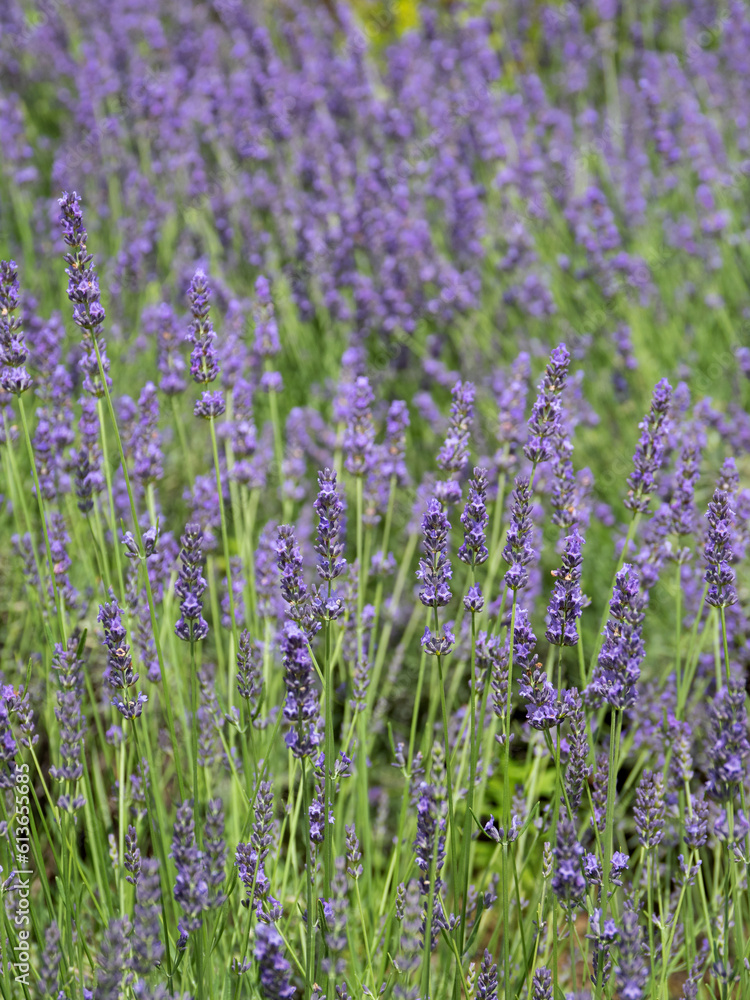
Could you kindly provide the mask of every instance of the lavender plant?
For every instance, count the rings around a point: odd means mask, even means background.
[[[9,0],[0,35],[0,526],[0,886],[6,918],[0,938],[1,996],[220,1000],[358,997],[504,1000],[738,998],[750,992],[750,753],[746,685],[750,659],[750,391],[748,350],[745,50],[750,18],[744,5],[501,4],[395,5],[193,3],[30,5]]]

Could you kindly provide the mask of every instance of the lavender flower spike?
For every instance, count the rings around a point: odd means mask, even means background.
[[[87,232],[84,226],[79,197],[75,191],[71,194],[65,192],[58,202],[61,212],[60,220],[62,227],[64,243],[72,249],[64,257],[68,279],[67,295],[73,306],[73,321],[82,329],[82,344],[84,355],[78,366],[84,374],[83,386],[87,393],[99,397],[106,393],[100,377],[97,350],[101,361],[101,367],[107,381],[107,386],[111,386],[111,380],[108,375],[110,363],[106,353],[106,345],[101,336],[101,328],[107,314],[101,304],[99,284],[92,255],[87,252]]]
[[[734,512],[729,505],[729,495],[717,488],[709,505],[706,517],[709,523],[704,551],[707,567],[704,578],[709,585],[706,599],[708,604],[717,607],[727,607],[736,603],[735,574],[730,564],[734,557],[732,546],[732,530],[735,518]]]
[[[375,454],[374,447],[375,433],[371,409],[374,397],[368,378],[360,375],[348,389],[346,403],[346,426],[343,442],[346,470],[356,476],[364,476],[372,468]]]
[[[486,507],[487,481],[487,471],[482,468],[474,468],[474,479],[469,481],[469,496],[463,513],[460,518],[464,531],[464,542],[458,551],[458,558],[472,566],[483,564],[488,558],[485,529],[489,519]]]
[[[193,319],[189,328],[188,338],[194,346],[191,355],[191,374],[195,382],[203,385],[215,380],[219,373],[218,356],[214,343],[216,336],[210,317],[210,300],[211,292],[204,272],[200,269],[195,272],[188,291],[188,299]]]
[[[198,523],[187,523],[181,540],[182,548],[180,555],[181,565],[174,591],[181,597],[181,616],[176,625],[175,632],[183,641],[196,641],[204,639],[208,633],[208,625],[202,616],[202,605],[201,598],[206,589],[207,584],[201,573],[203,532]]]
[[[662,378],[655,387],[649,412],[639,425],[641,436],[634,455],[635,470],[628,479],[628,494],[624,501],[626,507],[634,512],[647,512],[649,504],[649,499],[655,488],[655,474],[660,467],[664,456],[666,433],[666,422],[672,395],[672,389],[667,380]]]
[[[170,856],[174,859],[176,870],[176,879],[174,889],[174,897],[183,911],[184,919],[178,923],[182,934],[199,930],[203,922],[202,914],[209,906],[209,891],[206,866],[204,858],[196,843],[194,815],[192,803],[188,801],[178,807],[173,832],[172,848]]]
[[[437,457],[437,463],[440,468],[447,471],[457,473],[461,472],[467,463],[469,455],[469,437],[474,415],[475,386],[470,382],[462,382],[458,380],[452,391],[452,403],[450,413],[450,422],[445,441]]]
[[[311,756],[323,739],[317,727],[320,715],[319,699],[314,684],[314,675],[305,631],[292,621],[286,621],[281,640],[282,655],[285,669],[286,697],[283,712],[284,718],[294,726],[286,735],[285,742],[296,758]]]
[[[590,704],[598,704],[605,700],[615,709],[627,709],[636,701],[636,684],[640,676],[640,665],[645,655],[645,649],[641,635],[646,597],[639,592],[639,575],[628,563],[617,574],[612,598],[610,602],[610,614],[605,629],[605,636],[591,683],[585,694]]]
[[[283,952],[283,942],[280,934],[273,924],[259,923],[255,933],[255,956],[259,969],[261,993],[265,1000],[291,1000],[296,991],[289,978],[291,967]]]
[[[532,524],[530,512],[530,494],[529,479],[520,475],[515,481],[514,501],[504,549],[502,554],[505,561],[510,564],[505,576],[506,585],[512,590],[516,591],[524,588],[529,580],[527,566],[534,559],[535,554],[530,542]]]
[[[556,579],[548,610],[549,625],[546,631],[547,640],[556,645],[575,646],[579,640],[575,621],[582,615],[583,605],[583,597],[580,586],[582,558],[581,549],[584,540],[580,534],[577,525],[574,525],[571,532],[567,537],[561,568],[553,573]]]
[[[122,622],[122,612],[114,595],[110,592],[112,599],[111,603],[100,604],[97,621],[103,624],[104,636],[103,644],[107,647],[109,654],[106,675],[109,684],[114,690],[126,692],[138,682],[139,675],[133,672],[130,648],[126,641],[127,634]],[[124,700],[120,695],[115,694],[112,702],[125,719],[132,719],[141,716],[143,705],[148,700],[146,695],[140,692],[134,700]]]
[[[341,537],[341,518],[344,508],[340,497],[336,489],[336,473],[328,468],[318,473],[319,492],[314,507],[319,517],[318,537],[315,549],[319,556],[317,569],[320,579],[330,582],[342,574],[346,565],[346,560],[341,557],[344,547]]]
[[[550,440],[558,429],[561,412],[560,395],[567,379],[570,362],[570,355],[564,342],[552,351],[544,376],[539,384],[537,398],[533,406],[531,416],[528,423],[529,433],[527,442],[524,446],[524,454],[535,465],[548,460],[552,454]]]
[[[450,530],[450,523],[439,501],[432,497],[422,520],[424,556],[420,560],[416,574],[422,585],[419,595],[420,602],[428,607],[440,607],[448,604],[452,596],[449,584],[452,574],[452,570],[447,556],[448,534]]]
[[[28,355],[21,325],[21,318],[14,315],[19,305],[19,294],[18,269],[15,261],[0,261],[0,388],[5,392],[19,395],[31,387],[32,381],[25,367]]]

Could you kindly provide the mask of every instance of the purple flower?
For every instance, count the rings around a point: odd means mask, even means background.
[[[141,391],[138,402],[138,418],[134,431],[132,442],[132,448],[134,456],[133,471],[134,478],[145,484],[159,480],[163,474],[163,456],[161,446],[161,436],[158,429],[159,417],[159,404],[156,387],[152,382],[148,382]]]
[[[620,997],[624,1000],[643,1000],[649,973],[645,957],[648,953],[646,940],[643,931],[639,925],[638,914],[631,901],[626,901],[623,913],[619,941],[620,960],[616,970],[617,984]]]
[[[692,808],[684,818],[684,842],[692,849],[699,849],[707,842],[708,836],[709,803],[702,797],[692,797]]]
[[[570,735],[568,739],[568,758],[565,774],[565,788],[568,801],[575,817],[579,809],[583,794],[584,782],[590,772],[587,764],[588,752],[588,744],[585,715],[581,696],[577,689],[573,688],[566,692],[564,698],[565,714],[570,726]]]
[[[464,530],[464,542],[458,551],[458,558],[471,566],[482,565],[488,558],[485,529],[489,519],[486,508],[487,484],[487,474],[485,469],[475,467],[473,479],[469,481],[469,496],[460,520]]]
[[[21,324],[21,317],[14,315],[19,306],[19,284],[17,276],[18,270],[16,261],[0,261],[0,388],[5,392],[19,395],[31,387],[32,381],[25,367],[28,355]]]
[[[505,583],[512,591],[518,591],[527,585],[529,578],[527,567],[535,557],[535,553],[530,543],[532,524],[530,509],[530,491],[528,478],[520,476],[515,481],[512,511],[505,544],[502,555],[509,567],[505,575]]]
[[[518,447],[524,442],[526,428],[525,417],[526,402],[529,389],[530,369],[529,354],[521,352],[511,366],[510,376],[506,379],[501,375],[501,384],[495,388],[498,407],[498,440],[501,446],[493,458],[499,474],[509,473],[516,464]]]
[[[722,687],[716,694],[709,708],[710,724],[706,747],[709,765],[708,769],[707,792],[713,799],[723,802],[734,799],[745,776],[750,750],[744,687],[734,686]]]
[[[477,981],[476,994],[477,1000],[497,1000],[498,992],[497,964],[493,962],[492,957],[489,951],[485,949]]]
[[[443,636],[434,635],[427,626],[420,641],[424,652],[429,655],[446,655],[451,652],[455,643],[455,636],[447,624],[443,626]]]
[[[548,610],[548,625],[546,636],[549,642],[558,645],[575,646],[579,640],[575,621],[582,615],[583,605],[583,597],[580,586],[582,561],[581,548],[584,541],[575,524],[566,539],[561,568],[553,572],[555,583]]]
[[[375,433],[371,409],[374,398],[367,376],[360,376],[348,387],[344,412],[344,417],[346,424],[343,441],[343,448],[346,470],[356,476],[364,476],[372,468],[375,456],[374,443]]]
[[[289,978],[291,969],[288,960],[284,957],[282,937],[273,924],[260,923],[255,930],[255,958],[259,968],[259,976],[262,995],[267,1000],[290,1000],[296,991]]]
[[[485,601],[480,587],[477,583],[469,588],[463,602],[465,609],[473,613],[479,613],[484,609]]]
[[[441,469],[454,473],[460,473],[467,463],[469,455],[469,438],[474,415],[475,386],[471,383],[459,380],[453,388],[449,427],[444,443],[437,456],[437,464]]]
[[[661,466],[664,457],[666,441],[666,423],[672,395],[672,389],[667,380],[662,378],[655,387],[649,412],[639,425],[641,435],[634,456],[634,471],[628,479],[628,494],[624,501],[626,507],[634,512],[644,512],[648,510],[650,497],[655,488],[655,475]]]
[[[215,391],[206,391],[201,394],[201,398],[195,403],[194,410],[194,415],[200,418],[209,420],[214,419],[224,414],[226,407],[223,393],[220,389]]]
[[[190,933],[200,929],[203,921],[202,914],[209,906],[209,890],[205,860],[196,843],[193,807],[189,800],[178,807],[173,830],[172,848],[170,855],[174,860],[176,871],[174,897],[180,906],[184,917],[179,922],[180,933]]]
[[[603,642],[591,683],[586,693],[587,700],[592,704],[600,704],[605,701],[618,710],[628,708],[636,702],[636,685],[640,677],[640,665],[645,655],[645,649],[642,639],[642,624],[645,616],[643,611],[647,598],[639,592],[639,577],[631,565],[625,563],[617,575],[612,598],[610,602],[610,614],[605,629]]]
[[[208,633],[208,625],[202,616],[202,603],[201,598],[208,584],[202,575],[203,551],[202,553],[203,532],[199,524],[188,522],[181,540],[182,548],[180,554],[181,565],[175,585],[175,592],[181,599],[181,616],[175,627],[175,633],[185,641],[196,641],[204,639]]]
[[[449,603],[452,596],[449,584],[453,572],[447,555],[448,535],[450,528],[450,523],[439,501],[433,497],[428,503],[427,510],[423,516],[422,522],[424,555],[420,560],[416,576],[423,584],[418,595],[420,600],[426,607],[442,607]]]
[[[729,504],[729,498],[727,493],[717,489],[714,493],[712,501],[708,504],[707,518],[709,526],[706,536],[704,555],[707,566],[703,580],[709,584],[706,600],[708,604],[717,607],[726,607],[737,603],[737,593],[734,585],[735,574],[730,564],[733,560],[732,538],[735,515]]]
[[[263,781],[259,787],[252,833],[250,843],[239,843],[236,850],[235,861],[239,876],[246,888],[249,899],[247,905],[255,904],[257,918],[264,923],[272,922],[280,918],[282,914],[281,904],[270,895],[270,881],[265,873],[264,864],[269,852],[273,839],[273,798],[272,783]]]
[[[561,411],[561,393],[567,379],[570,362],[570,355],[564,343],[553,350],[543,378],[538,387],[538,394],[532,409],[532,413],[528,423],[529,435],[524,448],[524,455],[535,465],[547,460],[552,456],[550,440],[558,428]]]
[[[195,272],[189,287],[188,297],[191,313],[193,318],[188,331],[188,340],[194,345],[190,356],[191,364],[190,370],[194,381],[200,384],[206,384],[215,380],[219,374],[218,355],[214,343],[216,336],[210,317],[210,302],[211,292],[205,273],[200,269]]]
[[[694,498],[695,485],[700,475],[700,450],[696,442],[692,441],[684,445],[680,454],[676,472],[676,479],[674,491],[669,505],[671,517],[670,531],[680,537],[691,534],[695,531],[696,517]]]
[[[240,635],[237,656],[237,687],[239,695],[247,701],[250,716],[253,720],[258,713],[259,701],[263,687],[263,679],[261,665],[261,651],[258,644],[253,642],[249,631],[245,629]]]
[[[133,914],[132,940],[133,968],[140,976],[146,976],[159,965],[164,954],[164,945],[161,939],[161,897],[159,871],[159,861],[154,858],[142,858],[141,863]]]
[[[57,706],[54,711],[59,725],[60,739],[59,754],[60,766],[50,766],[50,775],[59,782],[66,783],[65,792],[58,801],[60,808],[66,811],[75,811],[86,803],[82,797],[72,797],[71,793],[75,791],[75,785],[83,775],[82,750],[86,727],[86,722],[82,707],[83,686],[82,665],[77,655],[78,640],[70,637],[65,650],[61,644],[55,644],[51,667],[56,671],[59,688],[56,694]],[[67,783],[73,783],[73,788]]]
[[[130,648],[126,642],[127,634],[122,622],[122,612],[114,595],[110,590],[111,602],[100,605],[97,619],[103,626],[104,636],[103,643],[108,649],[108,664],[105,676],[111,688],[116,692],[121,691],[126,692],[138,682],[139,675],[133,672]],[[141,715],[144,702],[148,700],[146,695],[139,693],[135,700],[123,700],[122,696],[114,694],[112,703],[126,719],[134,719]]]
[[[227,897],[222,888],[225,878],[225,869],[227,852],[224,837],[224,814],[223,803],[219,797],[208,801],[204,829],[203,840],[205,856],[206,878],[208,889],[208,907],[215,908],[222,906]]]
[[[556,846],[552,849],[555,865],[551,884],[553,890],[563,908],[572,908],[580,905],[586,890],[586,882],[582,872],[582,858],[585,852],[583,847],[577,839],[575,825],[565,810],[562,810],[558,821]]]
[[[344,507],[336,488],[336,473],[328,468],[318,473],[319,492],[314,506],[319,518],[317,541],[315,549],[319,556],[317,568],[318,574],[322,580],[331,582],[342,574],[346,566],[346,560],[341,557],[344,549],[341,530],[341,519]]]
[[[293,727],[285,736],[286,743],[296,758],[311,756],[323,738],[318,729],[320,710],[319,698],[315,687],[314,673],[308,646],[307,633],[293,621],[287,621],[284,626],[281,641],[282,656],[285,670],[286,696],[282,715]]]
[[[131,939],[132,929],[128,917],[116,918],[112,917],[104,933],[97,963],[97,981],[96,990],[89,994],[91,1000],[118,1000],[133,980],[133,973],[129,971],[131,963]]]
[[[79,368],[84,374],[84,390],[93,396],[100,397],[106,392],[101,381],[96,351],[97,347],[108,388],[112,385],[108,374],[110,365],[101,328],[106,316],[105,310],[101,304],[99,284],[92,255],[87,252],[87,232],[84,226],[79,197],[76,192],[64,192],[58,203],[61,210],[60,220],[64,241],[72,250],[64,255],[68,280],[67,295],[73,306],[73,319],[82,331],[83,356],[79,363]]]
[[[551,972],[545,967],[540,967],[534,973],[532,984],[532,995],[531,1000],[553,1000],[553,982]]]
[[[157,341],[157,366],[161,376],[159,388],[166,396],[175,396],[185,391],[187,384],[184,375],[186,367],[185,361],[179,349],[184,340],[184,336],[180,331],[172,308],[165,302],[144,313],[144,326],[147,331],[156,331]]]
[[[264,275],[258,275],[255,284],[256,297],[253,314],[255,326],[255,350],[260,357],[271,358],[280,352],[280,344],[275,313],[268,280]]]
[[[633,813],[639,842],[644,848],[649,849],[657,847],[661,842],[664,832],[665,810],[663,776],[659,773],[655,773],[647,769],[643,773],[636,789],[636,801]]]
[[[429,899],[432,873],[434,864],[434,885],[433,890],[434,908],[431,926],[431,948],[434,949],[442,916],[442,910],[437,896],[443,884],[441,874],[445,858],[445,820],[436,795],[434,786],[423,781],[418,787],[417,814],[417,831],[414,843],[415,863],[420,872],[419,882],[420,892],[425,899]],[[423,920],[422,933],[425,934],[425,924]]]
[[[408,474],[405,463],[406,439],[406,431],[409,426],[410,420],[407,405],[404,401],[394,400],[390,405],[386,424],[385,441],[381,449],[380,472],[385,481],[390,481],[391,477],[395,477],[397,484],[402,485],[408,481]]]

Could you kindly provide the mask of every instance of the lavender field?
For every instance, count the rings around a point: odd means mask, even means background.
[[[750,637],[750,5],[699,0],[315,3],[304,0],[4,0],[0,22],[0,986],[1,1000],[663,1000],[750,999],[750,735],[747,710]]]

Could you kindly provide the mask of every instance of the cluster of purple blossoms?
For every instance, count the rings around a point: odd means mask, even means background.
[[[498,410],[498,439],[500,446],[493,459],[499,475],[509,473],[517,463],[517,454],[519,447],[524,442],[526,429],[525,414],[526,403],[529,390],[530,368],[529,354],[521,352],[512,364],[509,378],[496,388]]]
[[[669,506],[670,510],[670,531],[679,537],[690,535],[696,530],[696,512],[694,500],[695,487],[700,475],[700,449],[695,441],[688,441],[681,450],[677,466],[675,486]],[[682,562],[686,561],[690,552],[686,549],[683,557],[682,550],[677,555],[677,559]]]
[[[275,548],[277,565],[280,572],[280,586],[281,596],[288,606],[285,610],[285,615],[304,628],[309,639],[322,627],[315,617],[313,611],[313,604],[303,577],[303,561],[293,525],[280,525],[277,530],[277,536]]]
[[[561,905],[566,908],[574,908],[580,905],[586,891],[586,882],[582,869],[582,860],[585,852],[577,837],[575,823],[563,808],[558,821],[556,844],[552,850],[555,863],[552,881],[552,889]]]
[[[183,917],[178,924],[182,936],[200,930],[203,922],[202,914],[209,908],[209,889],[205,859],[196,842],[194,812],[192,802],[186,801],[178,807],[173,830],[172,848],[170,855],[174,861],[176,872],[174,896],[182,911]]]
[[[249,843],[239,843],[236,850],[235,861],[239,876],[247,891],[247,898],[244,905],[254,905],[257,918],[264,923],[272,923],[281,918],[282,912],[281,904],[270,895],[270,881],[265,872],[264,864],[269,853],[273,837],[273,797],[272,782],[262,781],[259,787],[255,810],[253,829]]]
[[[202,575],[203,547],[203,532],[199,524],[190,522],[185,525],[185,531],[181,538],[180,568],[175,586],[175,592],[181,599],[180,609],[181,615],[175,627],[175,634],[185,641],[193,642],[204,639],[208,633],[208,625],[202,616],[202,603],[201,598],[207,587],[207,582]]]
[[[216,336],[210,316],[210,302],[211,292],[205,273],[199,269],[195,273],[191,281],[188,292],[188,299],[191,313],[193,318],[189,328],[188,339],[193,345],[190,357],[191,364],[190,371],[194,381],[200,385],[206,385],[214,381],[219,374],[219,363],[218,354],[214,343]],[[222,391],[205,391],[195,405],[194,415],[206,419],[212,419],[224,413],[226,407]]]
[[[474,415],[475,386],[470,382],[458,381],[452,391],[452,400],[449,427],[444,443],[437,456],[437,463],[440,468],[451,473],[458,474],[465,468],[469,455],[469,438]]]
[[[401,400],[394,400],[389,407],[386,424],[384,445],[381,450],[380,465],[380,472],[384,479],[389,482],[394,476],[396,484],[403,485],[408,481],[408,474],[405,461],[406,445],[406,432],[410,422],[407,404]]]
[[[371,408],[374,397],[368,378],[360,375],[348,388],[344,410],[346,423],[343,440],[343,450],[346,470],[356,476],[364,476],[369,472],[375,459],[375,450],[374,446],[375,432]]]
[[[705,582],[709,584],[706,599],[709,605],[722,608],[733,605],[738,601],[735,586],[735,574],[730,564],[734,558],[732,543],[732,531],[735,518],[734,512],[729,505],[729,497],[727,493],[717,489],[714,493],[712,501],[708,504],[707,518],[709,526],[706,535],[704,555],[707,566],[704,577]]]
[[[710,705],[710,725],[706,747],[708,766],[707,792],[713,799],[723,802],[734,799],[740,789],[746,773],[750,747],[744,689],[738,685],[719,689]]]
[[[85,514],[94,508],[93,495],[103,491],[106,483],[101,468],[101,451],[99,445],[100,428],[95,398],[86,397],[81,400],[81,414],[79,425],[81,445],[72,455],[75,463],[74,478],[78,509]]]
[[[133,670],[130,648],[126,641],[127,633],[122,621],[122,612],[114,595],[110,591],[111,603],[100,604],[97,621],[103,625],[104,636],[103,643],[108,649],[108,663],[106,673],[106,678],[111,688],[116,692],[126,692],[138,682],[139,676]],[[112,702],[124,718],[133,720],[141,715],[143,706],[148,699],[145,694],[139,693],[135,699],[123,700],[123,695],[115,694]]]
[[[256,929],[255,936],[255,959],[258,964],[260,984],[263,996],[269,1000],[291,1000],[297,990],[290,982],[291,967],[284,955],[283,940],[275,925],[260,923]]]
[[[477,1000],[497,1000],[498,992],[498,985],[497,964],[493,961],[489,950],[485,949],[479,973],[477,978],[476,995]]]
[[[268,279],[263,275],[258,275],[255,284],[256,297],[253,309],[253,317],[255,325],[255,352],[265,362],[266,370],[260,375],[259,388],[264,392],[281,392],[283,388],[283,380],[280,372],[270,370],[270,360],[278,355],[281,349],[273,300]]]
[[[25,367],[28,355],[23,333],[21,317],[15,315],[19,305],[19,294],[18,269],[15,261],[0,261],[0,389],[18,396],[31,387],[32,381]]]
[[[468,499],[460,520],[464,530],[464,542],[457,552],[459,559],[473,567],[485,563],[489,555],[486,543],[486,528],[489,518],[486,507],[487,491],[487,474],[484,468],[474,468],[474,478],[469,481],[469,492]]]
[[[664,459],[667,434],[667,421],[672,395],[672,388],[666,379],[661,379],[655,387],[649,412],[639,425],[641,434],[633,459],[635,468],[628,480],[628,494],[624,501],[625,506],[636,514],[648,511],[650,497],[656,488],[655,475],[661,466]]]
[[[548,641],[556,645],[575,646],[578,641],[576,622],[583,612],[584,600],[580,585],[582,560],[581,548],[584,540],[575,524],[566,539],[561,568],[553,572],[555,582],[548,609],[548,627],[545,633]]]
[[[529,434],[523,449],[527,459],[536,465],[552,458],[551,439],[558,429],[561,412],[561,394],[568,375],[570,363],[570,355],[564,342],[553,350],[543,378],[538,387],[538,394],[533,406],[531,416],[528,423]]]
[[[441,814],[440,806],[433,785],[423,781],[418,788],[417,813],[417,831],[414,843],[415,863],[421,872],[419,880],[420,893],[425,901],[429,900],[431,889],[433,894],[433,907],[430,936],[430,948],[434,949],[443,915],[438,895],[443,884],[441,874],[445,858],[445,818]],[[423,918],[422,931],[423,937],[426,929],[426,919]]]
[[[58,203],[62,213],[60,219],[65,244],[72,249],[64,255],[68,280],[67,295],[73,306],[73,319],[82,331],[83,356],[78,365],[84,376],[83,386],[86,392],[98,397],[104,395],[105,389],[101,381],[99,362],[108,387],[112,385],[109,376],[110,364],[102,334],[102,327],[106,314],[100,300],[99,282],[93,262],[93,256],[87,252],[87,232],[84,226],[79,196],[75,193],[64,192]]]
[[[56,671],[59,688],[56,694],[57,706],[54,713],[59,725],[60,737],[59,757],[61,766],[50,766],[50,774],[55,780],[65,784],[66,791],[58,800],[58,807],[67,812],[73,812],[85,806],[85,798],[71,794],[75,789],[75,785],[83,775],[82,749],[85,733],[86,722],[82,707],[83,684],[82,665],[78,657],[78,639],[72,636],[64,649],[61,643],[55,644],[51,668]]]
[[[604,639],[591,682],[586,691],[586,700],[593,705],[599,705],[604,701],[616,709],[623,710],[632,706],[637,699],[636,685],[640,677],[640,665],[646,653],[642,638],[642,626],[647,596],[640,593],[638,573],[628,563],[617,573],[613,594],[610,603],[610,613],[605,628]]]
[[[343,503],[336,489],[336,473],[328,468],[318,473],[319,492],[313,506],[319,516],[319,524],[315,549],[319,557],[317,567],[318,576],[325,581],[331,582],[342,574],[346,566],[346,561],[342,556],[344,546],[341,535],[341,520],[344,509]]]
[[[293,726],[285,737],[286,744],[296,758],[311,757],[323,739],[318,729],[320,714],[319,696],[315,688],[314,672],[308,646],[308,634],[295,622],[287,621],[284,626],[281,639],[282,658],[285,670],[286,696],[283,711],[284,719]]]
[[[528,612],[520,607],[516,612],[513,630],[513,661],[521,670],[521,675],[518,679],[519,692],[526,703],[528,723],[536,730],[547,730],[558,725],[565,716],[565,710],[558,700],[554,689],[536,655],[536,638],[530,623]]]
[[[164,946],[161,936],[161,896],[159,870],[159,861],[154,858],[142,858],[140,864],[140,872],[137,882],[133,912],[132,941],[133,969],[140,976],[147,976],[160,964],[164,954]]]
[[[420,559],[416,574],[422,585],[419,594],[419,599],[425,606],[434,608],[446,606],[452,598],[449,582],[452,576],[452,571],[447,553],[450,524],[441,503],[433,497],[429,502],[422,520],[423,542],[424,556]]]
[[[174,312],[168,303],[161,303],[150,311],[144,312],[143,322],[145,332],[149,333],[155,331],[157,346],[157,366],[160,373],[159,389],[168,397],[179,395],[187,389],[187,383],[185,377],[186,364],[180,348],[185,339],[179,328]]]
[[[536,557],[530,542],[532,523],[530,509],[531,496],[528,477],[518,476],[515,481],[512,511],[505,544],[502,555],[509,567],[505,575],[506,585],[515,592],[524,588],[529,582],[528,566]]]
[[[246,629],[240,634],[236,660],[237,664],[237,689],[239,694],[247,703],[251,719],[255,720],[258,714],[263,687],[263,678],[261,664],[261,651],[258,644],[253,642],[250,632]]]
[[[664,834],[665,816],[664,784],[662,775],[646,769],[643,773],[636,789],[636,801],[633,813],[639,842],[646,850],[658,847]]]

